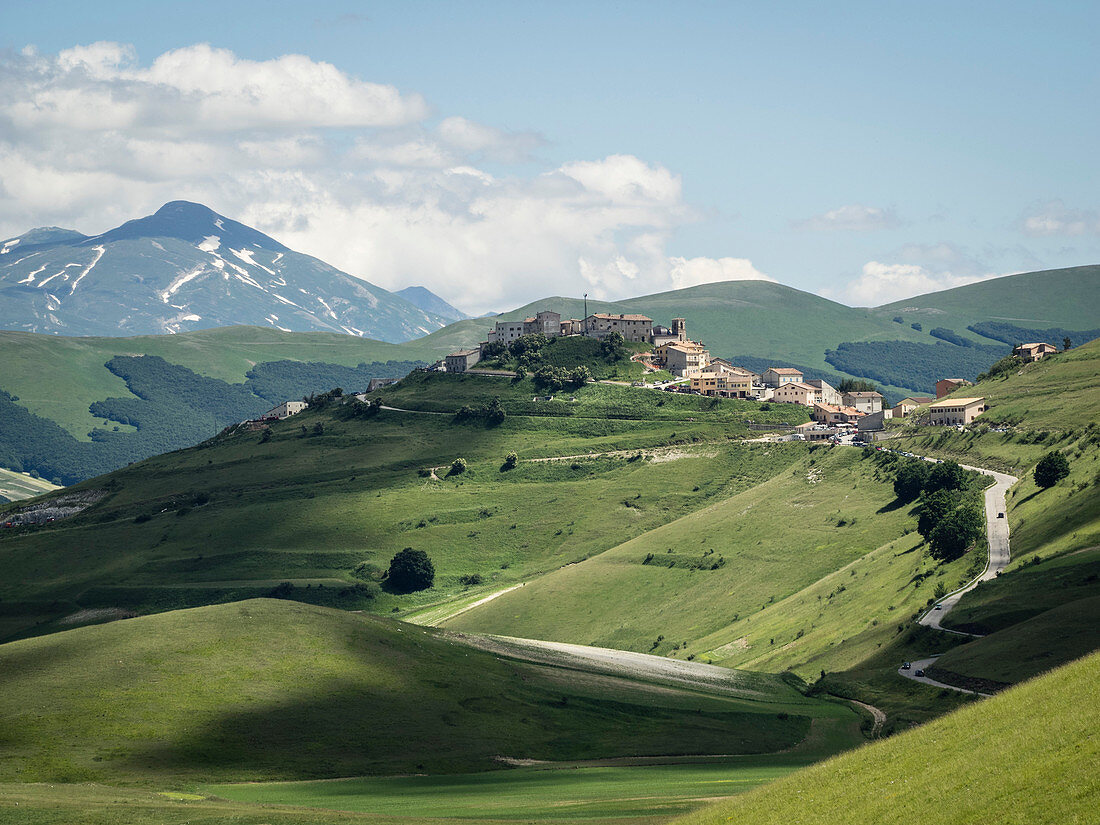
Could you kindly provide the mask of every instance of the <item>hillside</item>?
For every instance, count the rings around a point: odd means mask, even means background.
[[[0,745],[0,779],[39,782],[251,781],[426,772],[437,775],[500,768],[497,756],[556,760],[660,754],[767,753],[794,746],[807,736],[811,718],[853,741],[855,715],[840,706],[806,698],[776,677],[731,674],[730,687],[690,690],[509,660],[447,639],[439,633],[388,620],[277,600],[255,600],[128,620],[0,646],[0,665],[6,677],[0,707],[10,733]]]
[[[328,331],[395,341],[407,340],[443,326],[447,320],[379,287],[349,275],[313,257],[296,252],[265,235],[198,204],[174,200],[151,215],[91,237],[65,230],[36,230],[0,243],[0,329],[70,335],[158,334],[249,323],[289,331]]]
[[[0,331],[0,356],[6,364],[0,380],[0,466],[36,471],[47,478],[72,483],[158,453],[193,445],[231,423],[259,415],[282,401],[346,385],[349,390],[364,389],[372,377],[399,377],[420,362],[403,360],[405,353],[399,346],[334,333],[291,333],[255,327],[227,327],[188,333],[127,338],[78,338]],[[134,361],[139,356],[153,356],[178,369],[172,370],[150,360]]]
[[[806,412],[793,406],[707,399],[595,383],[574,391],[576,400],[531,401],[540,392],[530,381],[420,373],[381,394],[391,406],[426,409],[439,414],[386,411],[370,416],[341,405],[306,411],[272,426],[269,441],[256,431],[223,436],[194,448],[158,456],[66,490],[108,492],[91,509],[67,521],[0,532],[0,556],[10,576],[0,583],[0,639],[85,608],[160,610],[267,594],[286,580],[296,588],[297,598],[383,613],[453,598],[472,589],[461,577],[477,576],[473,592],[514,583],[596,553],[769,476],[797,458],[802,448],[731,444],[731,438],[748,433],[747,420],[801,423]],[[374,572],[384,570],[393,554],[407,546],[429,549],[437,567],[437,587],[419,594],[397,595],[379,589]],[[480,414],[462,420],[454,415],[463,405],[481,409],[498,397],[506,418],[494,426]],[[457,456],[470,462],[466,473],[445,478],[446,469]],[[502,461],[512,449],[523,459],[514,470],[501,472]],[[722,461],[690,459],[720,449]],[[42,576],[45,557],[58,574]],[[641,492],[650,498],[639,508],[632,499]],[[562,462],[536,459],[569,456]]]
[[[1092,655],[975,706],[964,709],[917,729],[806,769],[737,798],[676,821],[678,825],[715,825],[719,823],[832,825],[840,820],[851,825],[944,821],[954,823],[1022,822],[1059,824],[1091,822],[1100,803],[1100,790],[1092,771],[1100,756],[1100,720],[1093,710],[1100,704],[1100,655]]]
[[[1093,265],[1016,274],[905,299],[875,308],[870,312],[885,320],[900,314],[906,325],[917,321],[927,330],[936,327],[950,328],[960,335],[981,343],[990,343],[990,338],[968,331],[968,327],[983,321],[995,321],[1026,329],[1044,329],[1060,327],[1076,330],[1091,330],[1098,326],[1096,293],[1100,286],[1100,266]]]

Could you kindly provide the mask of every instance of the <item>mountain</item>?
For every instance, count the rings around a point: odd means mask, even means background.
[[[328,331],[392,341],[405,341],[443,327],[448,319],[422,309],[403,298],[339,270],[311,256],[297,253],[266,235],[198,204],[175,200],[153,214],[92,237],[59,228],[37,229],[0,243],[0,328],[69,335],[157,334],[243,324],[267,326],[288,331]]]
[[[450,321],[466,320],[469,316],[452,306],[441,298],[422,286],[411,286],[394,293],[427,312],[433,313]]]

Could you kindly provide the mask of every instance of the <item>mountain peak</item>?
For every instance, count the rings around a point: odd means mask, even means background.
[[[187,201],[179,200],[166,203],[152,215],[130,221],[88,241],[96,243],[151,238],[174,238],[196,244],[211,236],[218,236],[222,245],[230,245],[242,248],[256,246],[270,251],[286,253],[292,251],[272,238],[252,228],[221,215],[204,205]]]

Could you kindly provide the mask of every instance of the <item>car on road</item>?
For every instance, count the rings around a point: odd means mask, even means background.
[[[925,676],[925,672],[923,669],[919,669],[915,672],[915,676],[918,678],[924,678]]]
[[[997,516],[997,518],[1001,519],[1005,518],[1005,513],[1003,512],[999,512]]]
[[[936,610],[941,610],[943,609],[943,605],[941,604],[936,604],[934,608]]]
[[[911,663],[907,661],[902,663],[901,669],[903,670],[907,670],[911,669]]]

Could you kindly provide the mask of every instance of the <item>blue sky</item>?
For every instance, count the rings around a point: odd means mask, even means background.
[[[552,292],[623,297],[731,277],[766,277],[853,304],[874,304],[999,274],[1100,262],[1099,64],[1093,40],[1100,27],[1100,4],[924,3],[280,3],[59,3],[7,0],[0,11],[0,178],[0,236],[14,235],[32,225],[60,224],[95,233],[177,196],[198,200],[389,289],[420,282],[467,311],[502,309]],[[385,106],[360,116],[331,116],[294,96],[319,83],[329,86],[328,109],[370,110],[377,86],[392,93]],[[273,113],[233,92],[254,87],[251,98],[286,95],[301,118]],[[72,52],[99,42],[119,44],[120,52]],[[80,100],[105,120],[79,116]],[[284,55],[303,55],[308,65],[278,62]],[[336,81],[314,67],[331,63]]]

